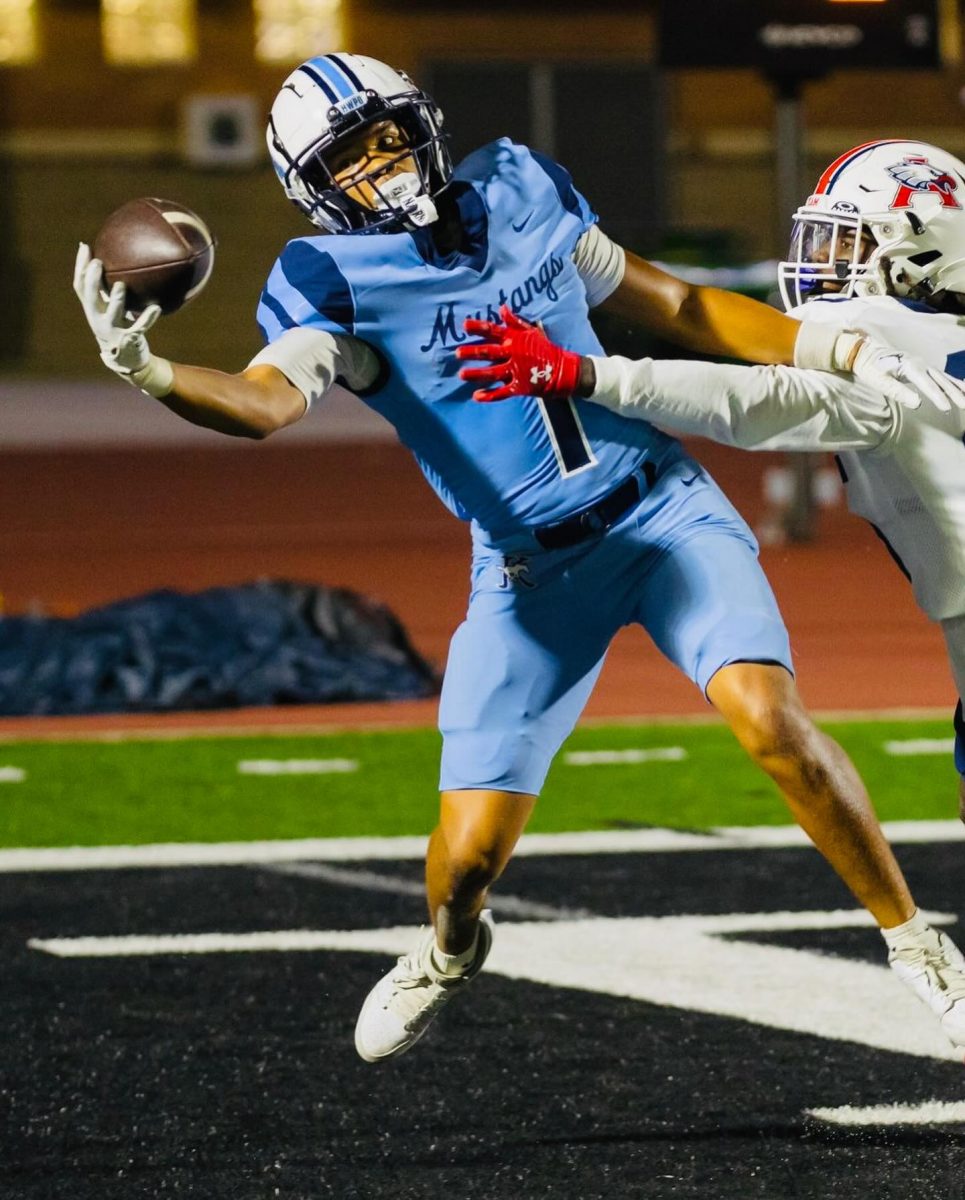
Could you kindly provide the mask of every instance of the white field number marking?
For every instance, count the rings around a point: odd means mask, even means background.
[[[886,741],[883,746],[886,754],[893,756],[913,756],[953,754],[955,743],[954,738],[921,738],[914,739]]]
[[[16,783],[23,782],[26,778],[26,771],[20,768],[13,766],[0,766],[0,783]]]
[[[239,774],[266,776],[282,776],[320,774],[351,773],[359,769],[359,761],[340,758],[333,759],[284,759],[242,760],[236,764]]]
[[[566,765],[577,766],[639,764],[653,762],[678,762],[687,759],[687,751],[681,747],[665,747],[661,748],[564,752],[563,760]]]
[[[730,939],[743,933],[810,929],[875,928],[871,917],[862,910],[622,918],[587,918],[502,924],[486,969],[513,979],[634,999],[655,1005],[712,1014],[819,1038],[849,1042],[930,1059],[961,1061],[961,1051],[952,1047],[924,1005],[885,966],[847,960],[802,950]],[[342,951],[397,955],[408,950],[419,934],[414,927],[355,930],[303,930],[247,933],[31,939],[30,948],[64,958],[277,951]],[[955,921],[948,914],[927,914],[933,924]]]
[[[913,1105],[881,1105],[865,1107],[844,1106],[829,1108],[814,1108],[806,1110],[807,1114],[819,1120],[841,1125],[858,1126],[921,1125],[965,1123],[965,1102],[931,1101]]]

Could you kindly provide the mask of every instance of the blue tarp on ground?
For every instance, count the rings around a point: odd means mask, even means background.
[[[437,674],[413,649],[400,622],[387,608],[350,591],[276,580],[186,594],[163,590],[91,610],[74,618],[10,617],[0,619],[0,715],[48,715],[130,711],[151,712],[292,704],[312,704],[426,697],[438,692]]]

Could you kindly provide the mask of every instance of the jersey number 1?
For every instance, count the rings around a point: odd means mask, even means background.
[[[585,433],[572,399],[564,401],[556,400],[548,402],[539,397],[538,402],[562,476],[566,477],[595,465],[597,461]]]

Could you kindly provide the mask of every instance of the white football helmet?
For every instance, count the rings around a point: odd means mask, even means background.
[[[375,59],[347,53],[334,53],[309,59],[289,74],[273,103],[266,136],[273,166],[289,198],[316,225],[330,233],[364,233],[418,228],[432,223],[438,216],[433,200],[451,180],[451,161],[441,128],[444,117],[436,105],[408,76]],[[371,209],[338,187],[325,161],[339,141],[377,120],[393,119],[408,141],[396,158],[414,157],[418,174],[394,172],[392,162],[361,176],[378,198],[378,207]]]
[[[788,260],[779,264],[779,283],[786,309],[822,295],[861,296],[888,295],[916,299],[939,307],[945,297],[965,296],[965,164],[941,149],[917,141],[881,140],[860,145],[837,158],[822,174],[815,191],[795,214]]]

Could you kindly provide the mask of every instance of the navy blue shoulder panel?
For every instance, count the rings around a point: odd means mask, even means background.
[[[332,255],[305,240],[297,240],[288,244],[282,253],[279,264],[287,282],[321,314],[350,333],[354,331],[355,307],[351,289],[345,276]]]
[[[530,150],[533,159],[545,172],[553,183],[556,189],[562,204],[566,210],[578,216],[582,216],[582,207],[574,187],[572,178],[567,170],[553,160],[539,152]]]
[[[905,298],[899,298],[899,302],[902,306],[914,311],[929,314],[935,314],[938,310],[924,302],[917,300]]]
[[[296,327],[296,323],[287,311],[265,287],[259,301],[269,309],[279,322],[283,330],[290,329]],[[268,330],[263,323],[259,321],[259,326],[267,341],[269,337]]]

